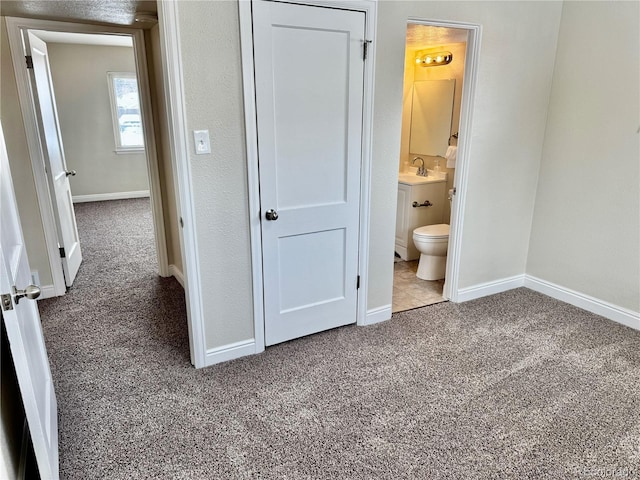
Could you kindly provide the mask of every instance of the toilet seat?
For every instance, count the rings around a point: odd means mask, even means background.
[[[450,228],[449,224],[437,224],[433,225],[429,225],[417,228],[413,232],[414,235],[431,239],[444,239],[448,238]]]

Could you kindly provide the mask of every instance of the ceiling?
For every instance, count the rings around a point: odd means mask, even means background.
[[[42,40],[48,43],[62,43],[71,44],[94,45],[110,46],[129,47],[133,47],[133,41],[131,35],[116,35],[94,34],[75,33],[37,30],[29,30]]]
[[[406,45],[407,49],[417,49],[415,50],[437,47],[448,44],[461,43],[467,42],[467,30],[462,29],[439,27],[413,24],[409,24],[407,28],[407,41]]]
[[[60,0],[1,0],[0,5],[0,15],[5,16],[24,17],[40,19],[70,21],[82,23],[95,23],[125,26],[135,26],[141,28],[150,28],[154,23],[135,22],[136,13],[147,12],[157,14],[157,2],[153,0]]]

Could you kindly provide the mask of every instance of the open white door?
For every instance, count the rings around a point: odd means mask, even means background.
[[[265,322],[265,344],[270,345],[313,333],[356,322],[357,307],[358,251],[362,143],[365,13],[359,12],[273,2],[253,1],[253,16],[255,72],[263,259]]]
[[[72,285],[82,261],[82,256],[68,176],[76,174],[67,170],[51,77],[46,43],[28,31],[24,31],[25,46],[30,53],[32,66],[31,74],[32,89],[37,112],[45,164],[56,224],[61,259],[65,278],[65,282],[68,287]]]
[[[41,478],[54,480],[59,478],[58,445],[57,404],[37,306],[34,300],[37,291],[36,287],[25,288],[31,284],[30,271],[9,168],[4,137],[0,127],[0,214],[1,218],[0,243],[0,289],[2,309],[2,318],[5,324],[27,419]]]

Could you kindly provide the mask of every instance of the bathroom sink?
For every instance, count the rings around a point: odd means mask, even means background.
[[[428,171],[428,176],[434,178],[438,180],[444,180],[446,181],[448,177],[448,173],[444,171],[439,171],[429,170],[428,168],[427,173]]]
[[[398,177],[398,182],[409,185],[415,185],[431,183],[440,182],[446,181],[447,177],[447,172],[435,172],[431,170],[428,170],[428,176],[419,176],[413,173],[400,173]]]

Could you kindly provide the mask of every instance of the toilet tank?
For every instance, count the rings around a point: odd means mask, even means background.
[[[412,235],[414,229],[422,226],[443,223],[445,210],[444,205],[447,200],[446,193],[446,180],[435,180],[428,183],[413,184],[409,182],[398,182],[398,195],[396,227],[395,250],[403,260],[417,260],[420,255],[414,244]],[[413,207],[413,202],[421,204],[428,200],[433,206],[423,207]]]

